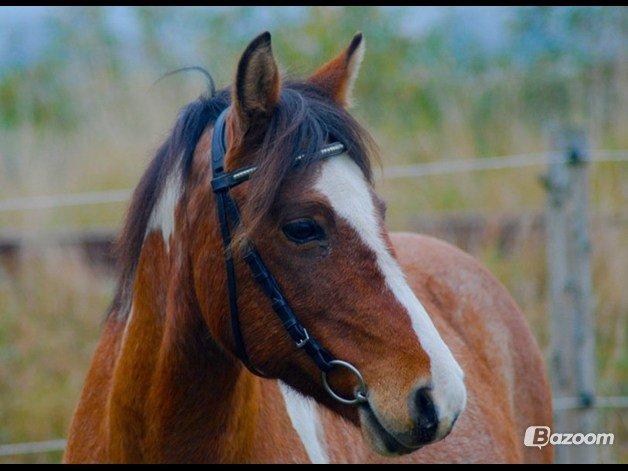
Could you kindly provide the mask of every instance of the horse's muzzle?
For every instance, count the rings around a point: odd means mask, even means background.
[[[402,432],[393,430],[385,425],[385,421],[380,419],[376,409],[369,403],[363,404],[360,408],[360,416],[363,434],[377,452],[384,455],[401,455],[410,453],[417,450],[426,445],[444,438],[450,433],[457,419],[457,414],[453,419],[449,417],[439,417],[438,408],[435,403],[431,387],[418,388],[411,396],[409,407],[411,414],[412,428]]]

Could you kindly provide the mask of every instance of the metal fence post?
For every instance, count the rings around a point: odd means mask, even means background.
[[[573,410],[562,410],[555,413],[554,432],[596,432],[595,389],[595,328],[592,316],[590,260],[591,247],[588,228],[589,158],[586,137],[582,131],[570,129],[553,135],[549,163],[549,170],[546,181],[548,192],[547,215],[547,253],[549,285],[549,306],[551,321],[551,353],[550,366],[553,391],[555,399],[573,397],[579,400],[579,407]],[[596,446],[578,445],[555,447],[556,462],[569,463],[577,462],[590,463],[598,461]]]

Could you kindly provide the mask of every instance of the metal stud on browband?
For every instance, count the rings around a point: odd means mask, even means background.
[[[212,188],[216,191],[225,188],[232,188],[250,179],[251,177],[258,168],[257,166],[252,166],[225,173],[212,180]],[[315,153],[309,156],[311,159],[325,159],[342,153],[345,151],[345,147],[342,143],[334,142],[324,147]],[[302,162],[309,155],[301,154],[294,159],[294,164],[295,166]]]

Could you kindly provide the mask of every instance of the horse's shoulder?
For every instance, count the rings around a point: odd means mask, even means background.
[[[408,281],[422,301],[435,304],[443,310],[450,312],[470,304],[476,308],[483,308],[479,315],[503,315],[519,317],[520,311],[505,287],[474,257],[458,248],[442,240],[426,235],[405,232],[391,233],[391,239],[400,264],[406,274]]]
[[[530,353],[537,348],[524,316],[506,289],[481,263],[465,252],[444,241],[429,236],[406,233],[391,234],[398,259],[407,277],[408,282],[426,309],[447,344],[454,350],[459,348],[463,356],[471,355],[494,371],[498,368],[508,384],[512,385],[514,364],[513,352],[517,347]]]
[[[443,269],[449,269],[460,270],[460,268],[467,269],[476,269],[479,271],[486,271],[479,262],[474,257],[455,246],[443,240],[428,235],[410,232],[391,232],[390,235],[394,247],[400,262],[403,266],[417,263],[422,265],[424,270],[435,271],[439,271]],[[441,268],[433,267],[434,262],[441,264]]]

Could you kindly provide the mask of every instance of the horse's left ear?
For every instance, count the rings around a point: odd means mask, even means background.
[[[279,100],[280,82],[278,68],[272,53],[270,33],[264,32],[252,41],[243,54],[238,65],[233,94],[233,100],[242,131],[245,132],[253,125],[259,124],[270,116]]]
[[[320,88],[338,104],[345,107],[350,106],[351,102],[353,86],[357,77],[360,66],[364,55],[365,47],[365,43],[362,33],[357,33],[353,38],[349,46],[341,53],[336,57],[322,66],[310,77],[309,81]]]

